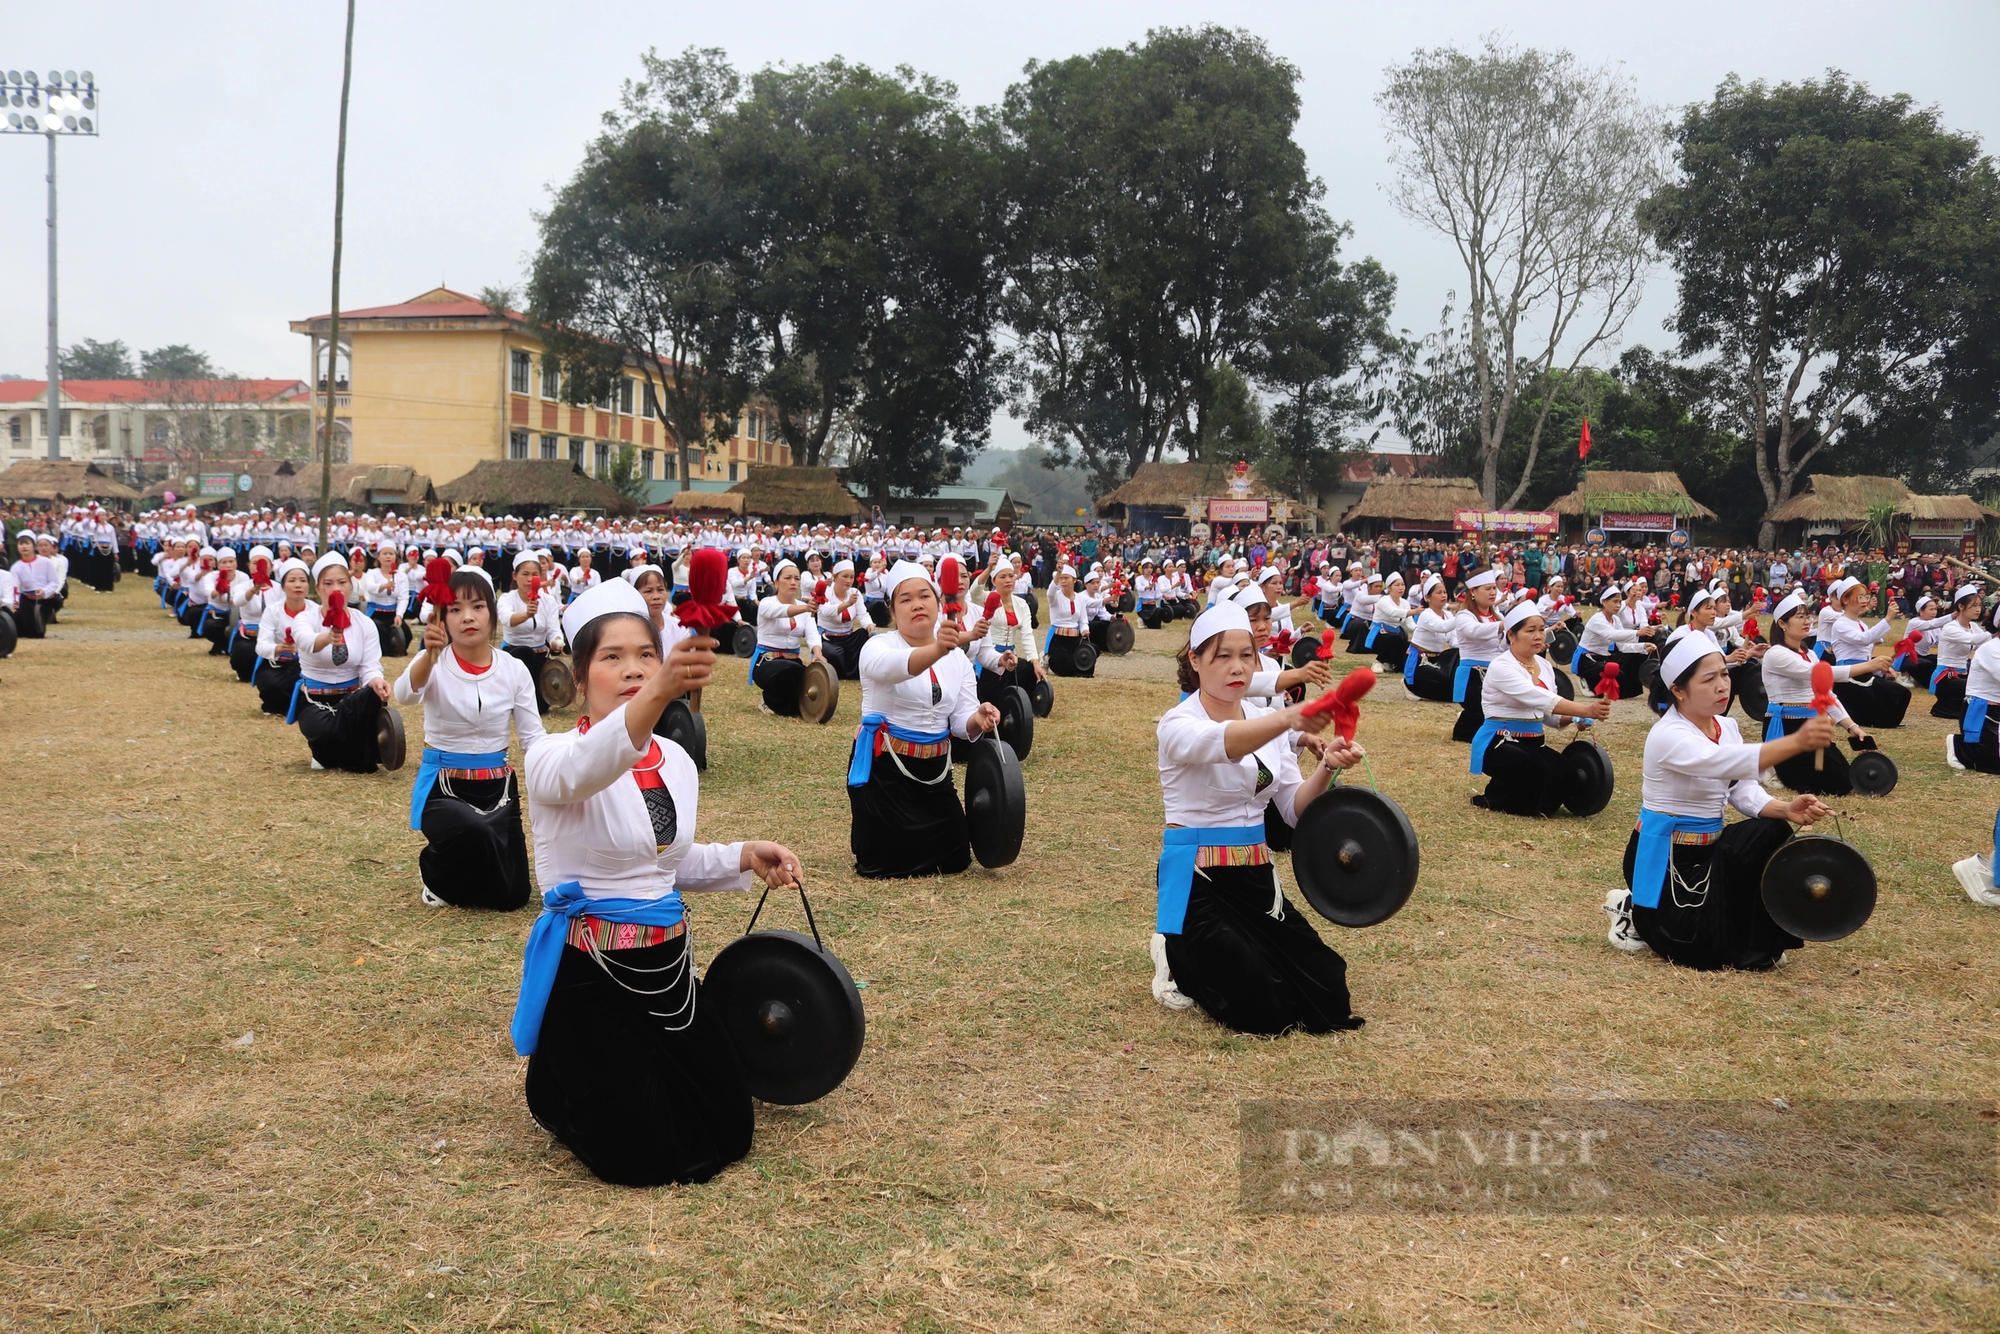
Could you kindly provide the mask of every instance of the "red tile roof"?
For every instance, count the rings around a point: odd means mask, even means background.
[[[168,397],[193,398],[205,401],[261,402],[305,395],[307,385],[300,379],[264,379],[181,382],[169,390],[165,381],[132,379],[128,380],[63,380],[59,387],[64,398],[75,402],[108,404],[157,402]],[[46,399],[46,382],[35,380],[0,381],[0,404],[33,404]]]
[[[342,311],[342,321],[409,318],[426,319],[453,318],[491,318],[495,315],[492,309],[474,297],[440,287],[403,303],[387,306]],[[330,314],[320,313],[298,323],[309,323],[328,320]],[[504,312],[510,320],[526,320],[522,313],[511,309]]]
[[[1425,460],[1414,454],[1392,454],[1376,453],[1349,461],[1343,478],[1347,484],[1364,486],[1380,475],[1408,478],[1418,475]]]

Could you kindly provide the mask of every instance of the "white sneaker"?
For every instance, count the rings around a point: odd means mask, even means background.
[[[1413,702],[1425,702],[1423,698],[1406,685],[1404,689],[1404,694],[1406,699]]]
[[[1608,890],[1603,908],[1611,918],[1607,939],[1612,945],[1626,952],[1641,952],[1651,948],[1636,931],[1632,920],[1630,892],[1621,888]]]
[[[421,889],[420,899],[423,904],[430,907],[439,908],[450,906],[447,902],[436,896],[425,884]]]
[[[1167,961],[1163,934],[1155,933],[1151,938],[1149,952],[1155,967],[1155,973],[1151,986],[1153,998],[1165,1008],[1178,1011],[1190,1008],[1195,1003],[1176,988]]]
[[[310,770],[319,771],[323,771],[325,766],[315,759],[310,762]]]
[[[1967,769],[1957,755],[1955,743],[1958,735],[1957,725],[1955,722],[1953,729],[1946,733],[1945,740],[1946,759],[1949,767],[1955,770],[1963,771]]]
[[[1960,885],[1974,902],[1987,907],[2000,907],[2000,891],[1995,888],[1992,864],[1990,858],[1984,855],[1975,855],[1955,863],[1952,869]]]
[[[774,710],[766,704],[760,701],[758,705],[759,712],[767,716],[777,716]]]

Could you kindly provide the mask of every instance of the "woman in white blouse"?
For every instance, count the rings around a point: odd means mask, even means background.
[[[363,774],[376,772],[380,762],[376,728],[380,712],[390,699],[390,686],[383,674],[376,624],[350,603],[354,590],[348,561],[337,552],[329,552],[317,560],[312,572],[320,603],[307,604],[292,623],[301,674],[286,722],[296,722],[311,751],[314,769],[338,769]],[[332,604],[337,593],[342,604],[336,612]]]
[[[543,581],[540,563],[533,551],[522,551],[514,558],[512,587],[498,598],[496,616],[501,628],[504,652],[522,666],[532,687],[538,714],[546,714],[550,707],[542,689],[541,673],[549,658],[560,604],[558,590]]]
[[[1401,573],[1392,573],[1384,580],[1382,595],[1373,607],[1371,627],[1363,647],[1371,649],[1383,671],[1396,670],[1405,667],[1409,643],[1408,624],[1413,609],[1405,596],[1406,583]]]
[[[1086,594],[1077,587],[1077,574],[1074,568],[1064,564],[1058,570],[1054,581],[1048,590],[1050,625],[1043,647],[1049,671],[1061,677],[1094,677],[1094,662],[1090,671],[1078,670],[1075,651],[1088,635],[1089,604]]]
[[[1451,618],[1446,615],[1447,591],[1441,578],[1433,575],[1427,577],[1419,593],[1420,606],[1411,629],[1402,674],[1407,693],[1412,699],[1436,702],[1450,702],[1452,695]]]
[[[816,618],[821,640],[822,652],[841,680],[858,680],[859,654],[867,639],[870,621],[861,592],[855,585],[855,568],[852,560],[842,559],[834,565],[824,598],[818,605]]]
[[[282,591],[273,583],[273,557],[269,548],[257,544],[248,552],[249,572],[245,578],[236,582],[231,594],[236,614],[228,648],[231,664],[241,682],[254,682],[258,665],[257,642],[261,627],[261,619],[267,605],[274,605],[282,599]]]
[[[1612,891],[1605,906],[1612,916],[1611,943],[1635,951],[1649,946],[1670,962],[1699,969],[1768,969],[1803,943],[1773,923],[1761,900],[1761,878],[1771,854],[1792,836],[1792,824],[1810,825],[1829,812],[1814,795],[1801,795],[1786,803],[1772,798],[1757,781],[1763,771],[1832,743],[1833,723],[1825,717],[1810,718],[1794,733],[1756,746],[1742,742],[1736,723],[1726,716],[1731,686],[1722,653],[1704,636],[1690,634],[1669,651],[1662,669],[1677,705],[1652,726],[1645,746],[1641,816],[1624,854],[1624,877],[1630,891]],[[1732,806],[1749,819],[1725,827],[1724,814]]]
[[[1988,773],[2000,773],[2000,640],[1976,624],[1983,602],[1975,587],[1969,585],[1958,589],[1954,604],[1959,614],[1945,630],[1953,654],[1968,652],[1964,684],[1962,719],[1947,740],[1947,762],[1955,769],[1970,769]],[[1946,640],[1941,639],[1940,657],[1942,666]]]
[[[1351,603],[1352,611],[1345,624],[1346,652],[1360,654],[1367,651],[1367,641],[1374,628],[1375,609],[1383,597],[1384,578],[1377,572],[1369,571],[1360,587],[1353,596]]]
[[[1003,556],[996,561],[989,575],[990,585],[986,597],[968,606],[967,617],[980,630],[970,649],[979,670],[975,684],[981,701],[997,704],[1002,688],[1015,684],[1032,695],[1037,684],[1046,679],[1047,672],[1032,629],[1032,612],[1026,601],[1016,593],[1017,573],[1012,563]],[[999,595],[990,617],[984,608]]]
[[[1969,584],[1956,589],[1951,615],[1936,627],[1937,638],[1935,664],[1927,682],[1935,700],[1931,716],[1954,720],[1963,719],[1968,699],[1968,675],[1974,653],[1993,636],[1979,624],[1984,599],[1978,586]],[[1912,629],[1919,623],[1911,622]]]
[[[253,669],[252,684],[258,689],[264,714],[287,716],[300,676],[296,625],[307,606],[312,577],[306,564],[296,559],[280,560],[274,571],[279,596],[268,599],[259,616],[256,652],[259,660]]]
[[[757,620],[757,644],[750,662],[749,681],[762,690],[761,713],[796,718],[800,713],[800,693],[806,661],[824,660],[814,604],[801,594],[801,578],[798,567],[788,559],[777,564],[772,580],[775,592],[759,602]]]
[[[463,568],[449,581],[454,603],[426,623],[423,648],[393,686],[398,705],[423,704],[424,748],[412,791],[410,826],[426,836],[419,860],[422,902],[433,907],[450,905],[512,911],[525,905],[532,890],[514,771],[508,757],[510,724],[525,753],[544,737],[535,683],[515,656],[495,652],[490,637],[496,609],[492,587],[482,572]]]
[[[1830,625],[1828,636],[1836,666],[1851,666],[1872,662],[1894,629],[1888,617],[1869,627],[1861,619],[1874,605],[1875,595],[1863,581],[1850,579],[1839,597],[1840,614]],[[1835,692],[1856,723],[1871,730],[1900,727],[1911,698],[1910,689],[1895,678],[1886,661],[1866,679],[1851,679],[1836,686]]]
[[[972,665],[960,648],[967,636],[960,623],[940,616],[941,595],[922,566],[902,560],[884,578],[894,628],[870,637],[860,654],[862,721],[852,750],[847,785],[851,811],[851,847],[860,877],[889,878],[958,873],[971,864],[971,844],[965,814],[952,779],[951,740],[974,740],[1000,723],[996,706],[978,702]]]
[[[1451,740],[1469,743],[1484,721],[1481,686],[1483,669],[1506,652],[1503,618],[1493,609],[1498,595],[1498,571],[1490,568],[1468,577],[1465,584],[1465,604],[1451,619],[1452,660],[1452,701],[1461,704],[1461,711],[1454,724]]]
[[[603,582],[571,604],[562,620],[585,712],[572,732],[549,735],[527,751],[524,768],[544,910],[531,931],[511,1034],[517,1051],[530,1057],[524,1088],[531,1115],[603,1181],[636,1186],[706,1181],[749,1151],[755,1121],[752,1102],[720,1016],[700,1002],[681,893],[749,890],[753,872],[773,887],[798,884],[801,863],[791,850],[773,842],[696,843],[698,775],[686,753],[650,730],[670,700],[711,682],[714,640],[689,637],[663,657],[642,596],[623,579]]]
[[[1786,596],[1773,610],[1769,646],[1762,660],[1761,673],[1768,701],[1763,735],[1768,741],[1795,731],[1814,716],[1811,671],[1820,660],[1804,645],[1805,631],[1813,624],[1800,594]],[[1794,791],[1846,797],[1853,791],[1847,759],[1837,749],[1828,748],[1816,764],[1813,755],[1795,755],[1777,768],[1777,780]],[[1826,716],[1849,733],[1858,748],[1874,745],[1871,738],[1838,700],[1839,683],[1889,669],[1888,659],[1870,659],[1860,663],[1832,666],[1836,694]]]
[[[1650,649],[1646,641],[1651,635],[1653,626],[1635,627],[1623,616],[1625,595],[1616,583],[1607,583],[1598,592],[1599,611],[1587,620],[1569,669],[1582,677],[1594,693],[1606,666],[1615,662],[1619,667],[1617,682],[1619,699],[1634,698],[1641,693],[1641,673]]]
[[[1331,715],[1306,716],[1303,704],[1270,711],[1244,698],[1261,666],[1248,616],[1241,606],[1223,602],[1198,616],[1177,664],[1182,685],[1190,693],[1157,725],[1158,759],[1166,822],[1157,878],[1156,932],[1151,941],[1154,998],[1171,1010],[1198,1005],[1215,1021],[1242,1032],[1274,1035],[1297,1028],[1316,1033],[1359,1027],[1363,1020],[1352,1013],[1344,960],[1322,940],[1299,909],[1283,896],[1267,839],[1264,809],[1274,803],[1287,826],[1326,788],[1336,770],[1359,763],[1361,750],[1335,736],[1319,743]],[[1290,735],[1310,733],[1315,766],[1304,776]]]
[[[1573,773],[1561,754],[1543,745],[1544,725],[1552,719],[1559,728],[1573,719],[1602,720],[1609,717],[1610,701],[1598,697],[1575,702],[1559,695],[1554,667],[1542,656],[1546,640],[1546,623],[1535,601],[1523,601],[1510,611],[1503,622],[1508,650],[1487,665],[1480,690],[1484,720],[1471,742],[1470,773],[1491,775],[1485,792],[1472,798],[1473,805],[1523,816],[1554,815],[1570,794]]]

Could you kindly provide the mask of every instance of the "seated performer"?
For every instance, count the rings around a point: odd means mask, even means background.
[[[1654,724],[1646,742],[1640,822],[1628,841],[1623,864],[1629,895],[1614,889],[1607,898],[1612,943],[1633,952],[1648,946],[1673,963],[1699,969],[1769,969],[1804,942],[1780,928],[1765,909],[1760,892],[1764,869],[1772,854],[1793,836],[1792,824],[1810,825],[1829,812],[1814,795],[1800,795],[1788,803],[1775,800],[1757,782],[1760,773],[1833,742],[1833,722],[1823,717],[1808,718],[1795,733],[1756,746],[1742,742],[1736,723],[1725,716],[1731,690],[1724,657],[1706,636],[1689,635],[1668,653],[1661,671],[1674,693],[1677,706]],[[1723,817],[1730,805],[1751,818],[1725,827]]]
[[[235,625],[227,646],[232,668],[241,682],[254,682],[259,661],[257,646],[264,609],[282,600],[282,590],[273,583],[273,557],[269,548],[257,544],[249,550],[249,577],[236,582],[231,595],[236,610]]]
[[[296,723],[311,748],[313,769],[339,769],[362,774],[375,773],[380,761],[376,730],[379,713],[390,698],[390,687],[381,670],[379,642],[374,622],[345,604],[354,590],[347,560],[336,551],[320,557],[312,570],[321,602],[305,606],[294,622],[301,676],[286,721]]]
[[[1427,576],[1419,594],[1420,608],[1411,627],[1402,675],[1410,699],[1437,702],[1451,702],[1456,655],[1451,646],[1452,620],[1445,613],[1447,591],[1441,578],[1434,574]]]
[[[1347,652],[1357,654],[1369,652],[1368,643],[1375,626],[1375,610],[1384,593],[1384,579],[1378,572],[1368,571],[1360,590],[1356,592],[1351,603],[1351,612],[1344,624]]]
[[[1074,567],[1063,565],[1058,570],[1055,580],[1048,590],[1050,625],[1043,647],[1049,670],[1059,677],[1094,677],[1094,662],[1090,671],[1079,671],[1075,662],[1077,646],[1086,642],[1090,609],[1089,597],[1077,586],[1077,576]]]
[[[203,580],[203,590],[207,599],[207,610],[200,627],[202,635],[211,642],[210,656],[230,656],[231,617],[237,605],[236,593],[251,582],[238,570],[238,558],[234,549],[226,547],[218,551],[216,569]]]
[[[1598,593],[1599,610],[1586,623],[1569,670],[1582,677],[1594,693],[1606,665],[1615,662],[1620,666],[1617,681],[1619,699],[1637,697],[1641,688],[1641,672],[1651,648],[1645,641],[1651,637],[1653,626],[1631,626],[1621,614],[1624,609],[1624,592],[1614,583],[1607,583]]]
[[[1927,682],[1934,697],[1932,716],[1954,720],[1962,719],[1967,705],[1967,678],[1973,657],[1979,648],[1993,637],[1979,622],[1984,600],[1977,585],[1966,584],[1955,591],[1951,616],[1938,627],[1935,667]]]
[[[544,736],[534,685],[525,666],[513,655],[494,652],[490,634],[496,609],[492,587],[483,573],[466,567],[450,577],[454,604],[426,623],[422,648],[393,687],[396,704],[424,706],[424,749],[411,800],[411,827],[427,838],[419,858],[421,901],[435,908],[448,905],[512,911],[526,905],[531,888],[518,796],[507,752],[510,722],[526,753]]]
[[[817,606],[817,620],[823,653],[840,680],[858,680],[859,654],[868,637],[870,621],[861,590],[855,586],[855,568],[852,560],[842,559],[834,565],[824,598]]]
[[[967,607],[967,617],[979,631],[969,648],[977,666],[976,693],[981,702],[996,703],[1001,686],[1011,683],[1032,694],[1037,683],[1046,679],[1046,669],[1032,632],[1030,611],[1026,602],[1015,592],[1018,577],[1014,565],[1003,556],[996,561],[989,575],[990,591],[987,601],[996,593],[1000,600],[989,617],[981,608]]]
[[[400,553],[396,541],[384,539],[376,546],[377,566],[363,573],[357,585],[366,603],[367,614],[377,625],[378,634],[386,648],[398,638],[393,632],[404,623],[402,611],[408,596],[407,577],[400,567]],[[399,644],[390,656],[402,656],[406,650]]]
[[[1274,801],[1288,826],[1329,784],[1335,770],[1360,762],[1361,749],[1335,737],[1327,742],[1310,776],[1302,776],[1288,733],[1325,731],[1330,714],[1306,715],[1304,704],[1269,711],[1243,698],[1260,666],[1247,613],[1226,601],[1198,615],[1178,661],[1182,687],[1191,692],[1156,727],[1166,826],[1157,876],[1156,933],[1151,941],[1154,998],[1171,1010],[1198,1004],[1211,1018],[1237,1031],[1274,1035],[1298,1028],[1317,1033],[1360,1027],[1362,1019],[1352,1013],[1344,960],[1319,937],[1302,912],[1283,896],[1266,838],[1265,804]]]
[[[1373,651],[1382,671],[1400,670],[1405,666],[1409,644],[1408,623],[1412,618],[1412,607],[1405,597],[1405,582],[1401,573],[1392,573],[1384,580],[1382,596],[1376,601],[1372,614],[1371,625],[1363,646]]]
[[[806,660],[825,660],[813,604],[801,596],[799,568],[789,560],[781,560],[773,572],[774,593],[760,601],[757,612],[757,645],[750,660],[749,681],[762,690],[761,712],[771,716],[800,717],[800,694]]]
[[[1763,737],[1769,742],[1797,731],[1813,717],[1811,674],[1817,659],[1803,641],[1812,621],[1801,595],[1795,592],[1779,602],[1772,612],[1769,646],[1762,660],[1762,677],[1768,701]],[[1817,765],[1811,754],[1794,755],[1776,769],[1776,780],[1796,792],[1846,797],[1853,792],[1847,759],[1835,748],[1827,747]],[[1886,657],[1832,668],[1835,684],[1890,668]],[[1871,742],[1867,731],[1852,719],[1836,697],[1826,715],[1858,742]]]
[[[1957,729],[1947,737],[1947,762],[1955,769],[1970,769],[1987,773],[2000,773],[2000,638],[1988,637],[1973,651],[1966,676],[1964,713]]]
[[[1985,907],[2000,907],[2000,877],[1996,877],[1996,849],[2000,849],[2000,815],[1996,815],[1992,839],[1983,853],[1976,853],[1955,863],[1952,868],[1956,879],[1972,901]]]
[[[1330,662],[1315,657],[1296,669],[1266,652],[1273,635],[1274,615],[1263,586],[1251,583],[1239,590],[1233,601],[1244,609],[1250,623],[1253,641],[1258,652],[1259,667],[1243,697],[1267,708],[1280,708],[1303,701],[1307,685],[1324,686],[1332,681]],[[1265,804],[1266,843],[1274,851],[1290,851],[1292,844],[1292,827],[1273,800]],[[1310,746],[1316,756],[1322,748],[1319,739],[1297,732],[1288,739],[1296,750],[1300,745]]]
[[[1554,669],[1542,655],[1546,639],[1546,624],[1536,602],[1526,599],[1515,606],[1503,621],[1508,651],[1492,660],[1484,672],[1481,695],[1484,722],[1472,740],[1470,773],[1491,775],[1486,791],[1472,798],[1473,805],[1523,816],[1555,815],[1567,796],[1571,779],[1561,754],[1543,745],[1544,721],[1554,718],[1559,728],[1572,718],[1603,720],[1610,716],[1610,701],[1598,697],[1576,702],[1559,696]]]
[[[959,649],[965,633],[957,622],[941,617],[941,596],[925,570],[911,561],[898,561],[884,580],[893,628],[870,638],[861,651],[862,719],[851,754],[847,783],[851,812],[851,846],[858,874],[865,878],[894,878],[956,873],[969,867],[972,853],[965,814],[952,779],[951,737],[970,741],[999,725],[999,709],[977,700],[971,663]]]
[[[1165,620],[1171,617],[1171,608],[1167,606],[1163,598],[1167,579],[1155,577],[1153,561],[1148,558],[1140,560],[1138,573],[1132,584],[1138,614],[1143,625],[1149,629],[1159,629]]]
[[[652,734],[653,722],[671,699],[711,683],[714,640],[690,637],[663,659],[641,595],[623,579],[600,583],[570,604],[562,619],[584,712],[573,731],[548,736],[527,750],[524,772],[544,907],[530,934],[511,1035],[517,1051],[530,1057],[524,1090],[532,1117],[604,1182],[636,1186],[706,1181],[749,1152],[755,1117],[738,1059],[716,1009],[701,1004],[681,896],[684,891],[749,890],[752,871],[772,887],[798,884],[801,863],[790,850],[774,842],[696,843],[698,773],[681,748]]]
[[[1832,621],[1826,640],[1831,646],[1836,666],[1853,666],[1873,661],[1876,646],[1887,640],[1893,629],[1887,616],[1870,628],[1861,619],[1874,603],[1875,595],[1861,580],[1849,580],[1839,599],[1840,615]],[[1835,686],[1835,692],[1857,724],[1872,729],[1899,728],[1910,701],[1910,689],[1897,680],[1885,663],[1867,679],[1850,679]]]
[[[1493,609],[1498,593],[1497,570],[1488,569],[1466,579],[1466,604],[1451,620],[1451,639],[1457,658],[1453,668],[1452,701],[1462,706],[1451,735],[1452,741],[1469,743],[1484,721],[1480,671],[1506,651],[1503,621]]]
[[[503,651],[524,667],[534,693],[538,714],[546,714],[551,709],[541,682],[541,672],[549,659],[559,611],[559,597],[554,588],[542,582],[540,561],[531,550],[522,550],[514,558],[512,587],[497,600],[497,616],[501,626]],[[467,566],[458,571],[482,579],[486,572]]]
[[[300,679],[297,633],[298,621],[307,606],[311,580],[309,568],[298,559],[281,560],[275,571],[280,597],[267,600],[259,619],[256,651],[259,661],[252,670],[252,684],[258,689],[264,714],[286,716]]]

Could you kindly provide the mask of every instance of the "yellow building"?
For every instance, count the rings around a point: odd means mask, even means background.
[[[684,490],[742,481],[752,465],[790,464],[790,448],[778,440],[775,419],[757,405],[740,415],[735,437],[685,468],[671,436],[647,407],[647,387],[637,368],[628,368],[620,388],[601,402],[579,406],[564,400],[558,369],[519,311],[495,312],[474,297],[439,287],[398,305],[342,312],[335,374],[335,461],[410,465],[442,485],[486,459],[575,459],[594,477],[608,473],[622,445],[635,447],[643,479],[677,481]],[[330,319],[324,316],[290,322],[290,330],[310,337],[315,393],[313,439],[320,439]]]

